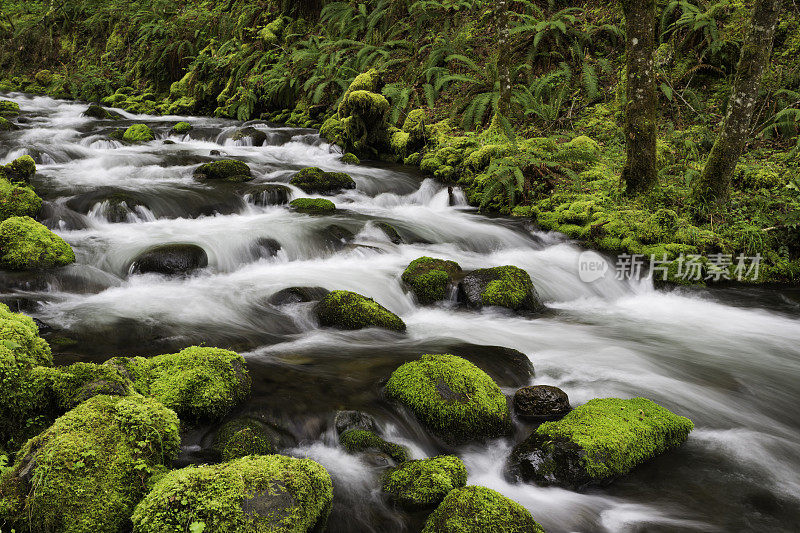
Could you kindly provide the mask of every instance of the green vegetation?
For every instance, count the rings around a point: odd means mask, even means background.
[[[405,332],[406,324],[397,316],[372,299],[350,291],[336,290],[329,293],[315,306],[314,312],[321,325],[327,327],[334,327],[347,330],[353,330],[371,327],[380,327],[399,332]]]
[[[194,176],[201,179],[220,180],[224,181],[237,182],[248,181],[253,179],[249,166],[245,163],[237,160],[224,159],[200,165],[194,172]]]
[[[393,372],[385,387],[387,397],[406,406],[427,426],[448,442],[456,443],[502,436],[510,431],[510,413],[505,397],[497,385],[487,374],[467,360],[448,354],[436,355],[426,354],[418,360],[406,363]]]
[[[19,115],[20,109],[19,105],[15,102],[7,100],[0,100],[0,117],[14,117]]]
[[[171,129],[172,132],[178,134],[185,134],[192,130],[193,128],[191,124],[187,122],[182,121],[175,124]]]
[[[244,533],[303,533],[314,530],[323,531],[333,498],[331,478],[321,465],[308,459],[299,459],[278,455],[244,457],[234,461],[213,466],[193,466],[170,472],[156,482],[152,490],[136,508],[132,518],[135,533],[183,533],[191,522],[204,522],[209,533],[235,532]]]
[[[135,505],[145,494],[151,478],[162,474],[179,448],[178,421],[175,413],[154,400],[137,396],[127,397],[95,396],[61,417],[48,429],[26,443],[17,455],[17,463],[0,478],[0,516],[10,525],[24,531],[49,531],[115,533],[120,530],[132,514]]]
[[[429,459],[409,461],[395,468],[391,468],[382,474],[382,490],[393,498],[398,504],[407,509],[422,509],[432,507],[439,504],[451,490],[466,486],[467,476],[467,470],[463,463],[457,456],[439,456]]]
[[[409,460],[409,452],[406,447],[390,442],[386,441],[371,431],[356,429],[350,429],[340,435],[340,444],[350,453],[357,453],[372,449],[386,454],[399,464]]]
[[[452,490],[426,521],[423,533],[482,533],[489,531],[500,533],[544,533],[544,529],[538,524],[524,507],[491,489],[477,486],[469,486]]]
[[[344,163],[346,164],[355,165],[359,165],[360,163],[360,159],[354,154],[348,152],[343,155],[340,160]]]
[[[335,204],[329,200],[320,198],[298,198],[289,202],[289,206],[296,211],[311,214],[328,214],[334,212],[336,209]]]
[[[515,266],[501,266],[476,270],[466,275],[461,284],[461,291],[468,304],[475,307],[490,306],[496,306],[505,307],[515,311],[539,311],[544,308],[527,272]]]
[[[402,281],[408,285],[420,304],[426,305],[438,301],[447,299],[449,290],[455,281],[455,277],[461,273],[461,268],[456,262],[428,257],[421,257],[412,261],[402,274]]]
[[[75,255],[70,246],[65,241],[41,224],[27,216],[16,216],[6,219],[0,225],[0,268],[8,270],[21,270],[44,269],[67,265],[75,261]]]
[[[214,447],[223,461],[229,461],[250,455],[268,455],[276,452],[275,447],[263,423],[253,419],[243,418],[238,418],[225,423],[219,430],[215,438]]]
[[[123,140],[130,142],[147,142],[153,140],[154,138],[152,131],[146,124],[134,124],[127,128],[123,135]]]
[[[20,216],[34,217],[40,210],[42,206],[42,199],[29,187],[13,184],[7,180],[0,178],[0,221],[13,217],[22,217]]]
[[[355,188],[355,182],[348,174],[339,172],[325,172],[316,167],[309,167],[298,172],[290,179],[289,183],[298,187],[307,193],[330,194],[338,192],[344,189],[351,189]]]
[[[36,167],[35,162],[32,157],[28,155],[24,155],[7,164],[3,167],[0,167],[0,176],[12,182],[21,182],[28,183],[36,171]]]

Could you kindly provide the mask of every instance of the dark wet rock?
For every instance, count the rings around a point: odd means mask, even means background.
[[[219,150],[216,149],[212,150],[209,153],[210,156],[221,156],[222,154],[223,153]]]
[[[254,187],[248,191],[251,203],[258,206],[284,205],[288,203],[291,191],[287,186],[278,184],[261,184]]]
[[[392,225],[384,222],[380,222],[375,225],[387,236],[387,237],[392,243],[397,244],[403,244],[403,239]]]
[[[315,301],[320,300],[326,296],[329,291],[321,287],[290,287],[279,291],[268,298],[269,303],[276,306]]]
[[[216,180],[234,182],[248,181],[253,179],[249,166],[245,163],[240,161],[229,159],[224,159],[208,163],[203,164],[194,170],[194,177],[201,179]]]
[[[502,266],[476,270],[466,275],[459,284],[458,299],[471,307],[497,306],[504,307],[519,312],[536,312],[545,310],[528,274],[523,270],[514,266]]]
[[[330,194],[338,192],[347,189],[355,189],[355,182],[348,174],[339,172],[326,172],[316,167],[309,167],[298,172],[291,178],[289,183],[298,187],[307,193]]]
[[[235,141],[246,139],[250,140],[253,146],[262,146],[267,139],[266,133],[249,125],[248,127],[237,129],[233,134],[231,138]]]
[[[511,348],[496,346],[479,345],[465,343],[461,344],[450,345],[445,348],[447,352],[468,360],[486,372],[501,384],[517,387],[527,384],[534,376],[534,368],[533,364],[526,354]]]
[[[343,410],[337,412],[335,416],[334,423],[336,431],[340,435],[349,430],[354,429],[358,429],[378,433],[378,426],[374,418],[370,415],[361,411],[349,410]]]
[[[270,238],[263,237],[258,239],[251,244],[251,250],[254,256],[260,258],[270,258],[275,257],[282,248],[280,243],[277,240]]]
[[[326,227],[322,230],[322,235],[328,239],[341,244],[350,242],[355,237],[355,233],[339,225],[334,224]]]
[[[171,275],[176,274],[187,273],[199,268],[205,268],[208,264],[208,256],[202,247],[192,244],[167,244],[150,249],[139,256],[132,264],[130,268],[130,273],[158,273]]]
[[[341,434],[339,438],[341,446],[349,453],[353,454],[365,452],[379,452],[387,455],[398,464],[408,461],[409,457],[409,450],[404,446],[391,442],[385,440],[372,431],[360,429],[349,429]]]
[[[175,141],[168,139],[166,139],[162,141],[162,144],[167,145],[175,145],[176,143]]]
[[[122,115],[114,111],[110,110],[98,105],[92,104],[84,111],[83,116],[89,117],[97,119],[111,119],[115,120],[122,119]]]
[[[516,415],[525,420],[538,421],[557,420],[566,415],[571,409],[568,396],[564,391],[557,387],[546,385],[536,385],[521,388],[515,392],[513,403]]]

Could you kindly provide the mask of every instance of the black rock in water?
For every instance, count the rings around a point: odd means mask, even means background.
[[[564,391],[557,387],[546,385],[536,385],[521,388],[514,394],[514,410],[519,417],[526,420],[537,421],[557,420],[566,415],[571,409],[568,396]]]
[[[153,248],[143,253],[134,261],[129,269],[131,273],[158,273],[171,275],[191,272],[196,269],[206,267],[208,263],[208,256],[202,247],[192,244],[169,244]]]

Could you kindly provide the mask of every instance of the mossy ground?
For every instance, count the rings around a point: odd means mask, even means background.
[[[510,430],[510,414],[506,399],[496,383],[483,371],[465,359],[447,354],[426,354],[418,360],[404,364],[393,372],[385,387],[387,397],[408,407],[421,421],[447,441],[455,443],[501,436]]]
[[[406,509],[423,509],[438,505],[450,491],[465,486],[467,479],[467,470],[463,463],[457,456],[440,456],[428,459],[409,461],[397,467],[388,470],[382,474],[382,490],[391,496],[393,500]]]
[[[371,327],[380,327],[399,332],[405,332],[406,324],[396,315],[385,308],[377,302],[364,296],[350,291],[337,290],[329,292],[315,307],[315,313],[322,326],[335,327],[340,329],[353,330]]]

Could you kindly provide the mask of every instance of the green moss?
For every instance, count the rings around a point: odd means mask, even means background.
[[[0,100],[0,117],[13,117],[19,115],[20,109],[19,105],[15,102],[8,100]]]
[[[344,134],[344,127],[340,119],[334,116],[327,119],[322,125],[320,129],[320,135],[322,137],[330,142],[337,144],[343,144]]]
[[[13,129],[14,129],[14,125],[4,117],[0,117],[0,131],[9,131]],[[3,175],[1,171],[0,175]],[[0,171],[3,169],[1,168],[0,167]]]
[[[560,146],[557,157],[560,159],[575,160],[590,162],[594,162],[600,159],[601,152],[600,147],[596,141],[584,135],[581,135]]]
[[[196,99],[188,96],[183,96],[174,101],[170,102],[165,114],[172,115],[185,115],[191,113],[196,108],[197,104]]]
[[[396,130],[390,136],[390,146],[392,153],[397,155],[398,157],[405,158],[408,154],[408,147],[410,138],[410,134],[400,130]]]
[[[67,265],[75,261],[75,256],[70,246],[65,241],[41,224],[29,217],[11,217],[0,223],[0,268],[8,270],[27,270],[49,268]]]
[[[532,294],[535,294],[532,282],[527,272],[515,266],[502,266],[485,269],[480,269],[470,274],[475,275],[486,275],[491,277],[491,281],[486,286],[481,295],[482,304],[488,306],[499,306],[511,309],[521,309]]]
[[[178,134],[185,134],[192,130],[193,128],[191,124],[187,122],[182,121],[177,123],[172,127],[171,132]]]
[[[340,172],[325,172],[317,167],[308,167],[294,174],[289,183],[300,188],[307,193],[331,194],[346,189],[354,189],[356,185],[354,181],[348,174]]]
[[[42,201],[31,188],[13,184],[4,179],[0,178],[0,221],[16,216],[24,216],[33,217],[39,212],[42,206]]]
[[[438,301],[447,299],[449,290],[456,278],[461,272],[461,268],[456,262],[428,257],[421,257],[412,261],[402,274],[402,279],[411,289],[420,304],[426,305]]]
[[[322,326],[333,327],[341,329],[352,330],[370,327],[380,327],[399,332],[405,331],[406,327],[405,323],[397,316],[372,299],[350,291],[338,290],[329,292],[315,307],[314,312]]]
[[[410,111],[405,120],[402,127],[402,131],[409,134],[409,145],[415,149],[421,146],[425,141],[425,129],[426,115],[424,110],[420,109],[415,109]]]
[[[35,162],[32,157],[28,155],[24,155],[7,164],[2,168],[6,179],[12,182],[29,182],[31,177],[35,174],[36,170]]]
[[[133,384],[116,369],[110,366],[91,363],[78,362],[67,366],[52,369],[49,376],[57,407],[60,412],[64,412],[75,407],[87,399],[99,395],[127,396],[134,393]]]
[[[504,395],[496,384],[487,374],[467,360],[449,354],[437,355],[428,354],[415,361],[404,364],[393,372],[385,388],[386,397],[409,407],[421,421],[449,442],[461,442],[501,436],[509,431],[510,425],[509,409]]]
[[[247,418],[238,418],[225,423],[219,430],[215,438],[214,448],[220,456],[223,461],[229,461],[250,455],[268,455],[276,452],[275,447],[264,424],[258,420]]]
[[[371,449],[377,450],[387,455],[399,464],[409,460],[409,452],[406,447],[387,441],[383,439],[371,431],[359,429],[351,429],[340,434],[340,444],[350,453],[356,453],[365,451]]]
[[[561,420],[542,424],[535,432],[543,442],[541,446],[545,454],[557,444],[565,442],[577,447],[576,453],[583,468],[590,478],[597,479],[615,477],[627,473],[636,466],[670,449],[681,445],[687,438],[693,427],[691,420],[674,414],[646,398],[621,399],[610,398],[591,400],[584,405],[576,408]],[[541,469],[556,468],[546,460]]]
[[[451,491],[426,521],[422,533],[484,533],[490,531],[496,533],[544,533],[544,529],[537,523],[526,509],[517,503],[488,488],[476,486],[468,486]]]
[[[429,459],[409,461],[395,468],[391,468],[382,474],[382,490],[389,495],[403,507],[410,510],[428,508],[439,504],[451,490],[465,486],[467,479],[467,470],[463,463],[457,456],[439,456]]]
[[[69,533],[115,533],[124,527],[136,504],[144,496],[150,476],[162,472],[179,449],[178,420],[174,413],[156,401],[138,396],[125,397],[95,396],[58,419],[50,428],[26,443],[17,455],[18,459],[13,468],[0,479],[0,516],[7,517],[7,521],[20,527],[35,523],[37,531],[61,531]]]
[[[298,198],[290,202],[289,206],[296,211],[311,214],[326,214],[334,212],[336,209],[334,203],[329,200],[320,198]]]
[[[211,527],[210,532],[265,533],[304,533],[315,529],[322,530],[329,514],[333,496],[330,476],[322,466],[310,459],[299,459],[278,455],[249,456],[231,462],[213,466],[188,467],[169,473],[156,483],[152,490],[137,507],[132,517],[135,533],[184,533],[188,524],[202,522]]]
[[[198,178],[235,182],[248,181],[253,179],[249,166],[245,163],[240,161],[228,159],[224,159],[200,165],[194,172],[194,176]]]
[[[346,164],[359,165],[360,161],[358,157],[354,154],[350,153],[346,153],[341,157],[340,161]]]
[[[134,124],[127,128],[123,136],[123,140],[130,142],[145,142],[152,141],[154,138],[152,131],[146,124]]]

